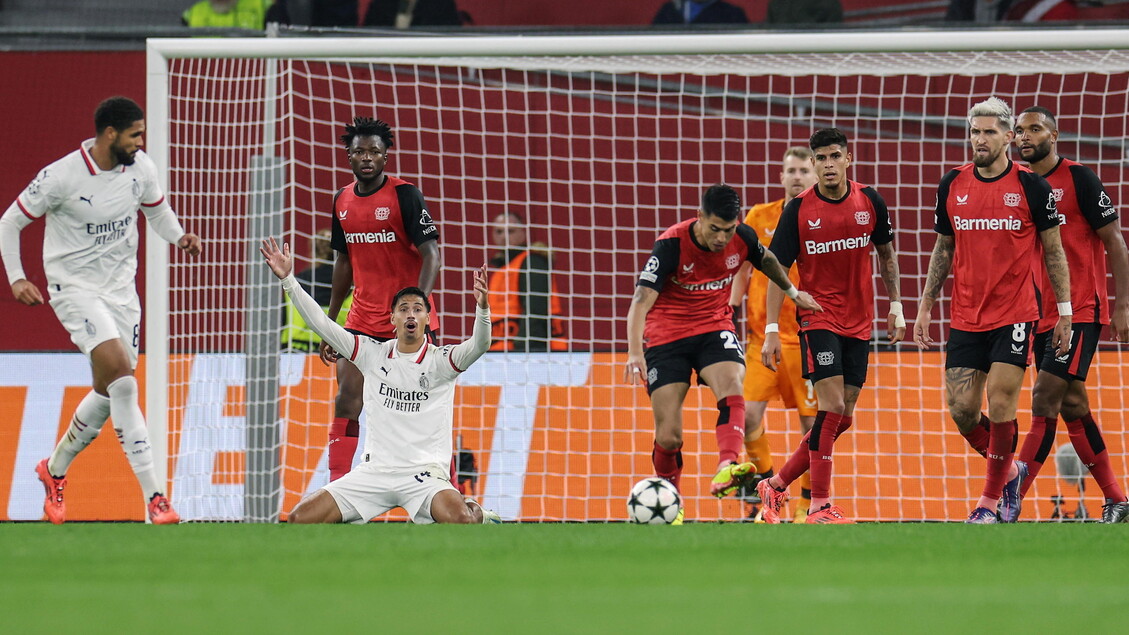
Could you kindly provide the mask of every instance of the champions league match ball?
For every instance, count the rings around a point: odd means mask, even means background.
[[[632,487],[627,504],[628,517],[631,522],[639,524],[669,524],[674,521],[681,509],[682,504],[680,495],[674,485],[667,480],[659,477],[649,477],[638,482]]]

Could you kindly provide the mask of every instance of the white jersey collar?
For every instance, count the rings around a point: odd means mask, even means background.
[[[112,171],[118,167],[108,171],[101,170],[91,155],[90,151],[94,145],[95,139],[91,138],[84,141],[80,144],[80,153],[90,174],[95,176],[104,172]],[[125,173],[125,164],[120,164],[120,171]]]
[[[420,350],[418,355],[414,361],[417,365],[422,363],[428,351],[429,345],[426,338]],[[389,350],[388,358],[391,359],[395,358],[397,352],[396,347],[396,340],[392,340],[393,344]]]

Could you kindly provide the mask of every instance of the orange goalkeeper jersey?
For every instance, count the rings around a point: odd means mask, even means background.
[[[748,339],[752,341],[763,341],[766,318],[766,301],[767,285],[772,284],[764,274],[753,270],[747,293],[747,317]],[[762,244],[767,247],[770,243],[783,210],[784,199],[769,203],[757,204],[749,211],[744,222],[755,230]],[[799,346],[798,333],[799,329],[795,306],[790,299],[785,297],[779,320],[780,337],[782,346]],[[789,272],[789,276],[795,286],[799,287],[799,273],[794,263]]]

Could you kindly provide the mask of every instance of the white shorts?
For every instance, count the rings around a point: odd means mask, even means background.
[[[65,288],[57,291],[56,285],[48,285],[51,291],[49,303],[64,327],[70,334],[72,341],[87,357],[100,344],[117,338],[121,341],[130,359],[131,367],[136,368],[139,348],[141,307],[136,292],[121,293],[120,297],[111,297],[86,290]]]
[[[328,484],[325,488],[334,498],[341,512],[343,521],[349,523],[363,523],[396,507],[405,509],[414,523],[421,524],[430,524],[435,522],[430,513],[431,502],[436,494],[445,490],[459,491],[449,483],[449,470],[432,467],[404,473],[377,472],[372,463],[361,463],[343,477]]]

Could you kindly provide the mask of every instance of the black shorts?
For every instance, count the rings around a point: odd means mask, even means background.
[[[715,363],[729,361],[737,362],[744,366],[744,352],[739,339],[733,331],[724,330],[710,332],[692,336],[650,348],[645,350],[645,359],[647,366],[647,388],[648,394],[665,385],[675,383],[690,383],[691,371],[699,373],[705,368]]]
[[[818,330],[801,331],[799,338],[800,342],[803,377],[810,380],[813,384],[830,377],[843,376],[844,384],[862,388],[868,373],[869,341],[861,339],[842,336],[828,330]]]
[[[994,362],[1006,363],[1025,368],[1032,363],[1034,327],[1034,321],[1009,325],[982,332],[973,332],[950,328],[946,351],[945,369],[958,368],[971,368],[987,373]]]
[[[1085,381],[1099,342],[1102,327],[1100,323],[1073,324],[1071,344],[1068,354],[1056,358],[1051,342],[1052,330],[1036,334],[1033,349],[1038,370],[1047,372],[1068,381],[1074,380]]]

